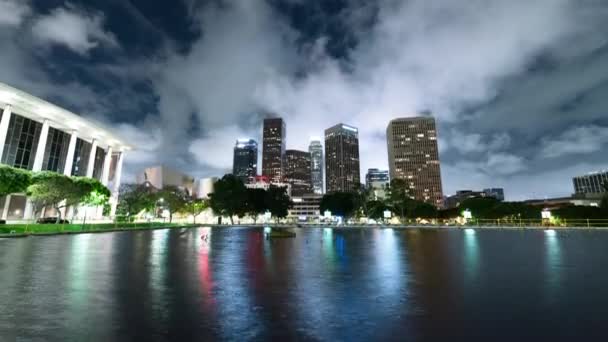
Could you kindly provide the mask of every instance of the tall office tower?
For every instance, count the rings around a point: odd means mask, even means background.
[[[262,175],[267,177],[271,183],[281,183],[282,181],[284,168],[284,159],[286,144],[286,127],[282,118],[268,118],[264,120],[263,127],[263,145],[262,168]]]
[[[311,156],[311,176],[313,192],[316,194],[323,194],[323,146],[319,140],[312,140],[309,146],[309,152]]]
[[[339,124],[325,130],[325,163],[326,189],[328,193],[335,192],[350,192],[357,191],[361,188],[360,181],[359,146],[357,128],[343,124]]]
[[[443,199],[435,120],[431,117],[396,118],[390,122],[387,129],[387,137],[390,175],[391,180],[400,179],[405,181],[410,194],[414,199],[441,206]]]
[[[234,148],[233,167],[233,174],[240,179],[246,184],[250,182],[257,174],[257,167],[258,145],[256,141],[252,139],[238,139]]]
[[[376,168],[369,168],[366,177],[366,188],[370,190],[373,193],[371,194],[375,200],[385,198],[387,193],[387,189],[389,185],[389,170],[380,170]]]
[[[294,150],[286,150],[285,157],[285,182],[291,185],[291,195],[297,197],[312,193],[311,174],[311,156],[309,152]]]

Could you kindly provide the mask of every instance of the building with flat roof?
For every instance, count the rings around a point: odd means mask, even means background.
[[[197,179],[194,184],[194,190],[193,192],[196,197],[200,199],[209,199],[209,195],[214,192],[214,184],[218,181],[219,177],[209,177],[207,178]]]
[[[87,119],[32,95],[0,82],[0,163],[32,171],[52,171],[71,176],[95,177],[111,190],[111,216],[115,213],[122,173],[122,169],[125,152],[133,148],[110,130],[95,121]],[[1,199],[2,219],[9,220],[34,219],[32,203],[26,199],[25,194],[13,194]]]
[[[313,193],[312,185],[311,164],[311,156],[309,152],[296,150],[286,150],[285,157],[285,167],[284,178],[285,182],[291,185],[291,192],[293,197]]]
[[[366,188],[372,192],[372,197],[376,200],[385,198],[387,194],[387,190],[390,184],[389,170],[380,170],[376,168],[369,168],[366,177]]]
[[[311,156],[311,180],[314,194],[324,194],[323,177],[323,172],[324,166],[323,159],[323,147],[320,140],[311,140],[309,147],[309,152]]]
[[[608,185],[608,170],[599,171],[590,173],[585,175],[579,176],[573,178],[574,195],[578,197],[597,198],[603,197],[606,193],[606,188]]]
[[[142,184],[146,183],[159,190],[161,190],[168,186],[174,186],[182,189],[188,191],[189,194],[193,194],[194,188],[194,178],[186,174],[163,165],[148,167],[136,175],[136,180],[138,184]]]
[[[286,147],[286,125],[282,118],[266,118],[263,123],[263,140],[262,163],[262,175],[268,177],[271,183],[283,183],[284,162],[284,158]]]
[[[320,218],[321,215],[320,210],[320,204],[323,196],[318,194],[308,194],[306,195],[292,198],[292,205],[288,211],[288,217],[294,220],[303,221],[314,221]]]
[[[240,179],[245,183],[251,182],[257,175],[258,143],[252,139],[237,139],[234,149],[233,166],[233,175]]]
[[[435,119],[431,117],[412,117],[410,118],[400,118],[392,120],[387,127],[387,139],[389,162],[390,180],[399,179],[404,180],[411,197],[417,200],[433,204],[439,207],[443,205],[443,196]]]
[[[358,128],[343,124],[339,124],[325,130],[325,165],[326,187],[328,193],[333,192],[352,192],[357,191],[361,188],[360,179],[360,168],[359,151]]]
[[[253,182],[246,184],[245,183],[246,188],[253,189],[260,189],[267,190],[272,186],[281,187],[286,188],[286,191],[287,195],[291,197],[291,185],[287,183],[277,183],[271,182],[269,178],[265,176],[258,176],[256,177],[255,177]]]

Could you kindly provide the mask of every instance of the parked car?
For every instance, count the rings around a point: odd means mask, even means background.
[[[64,219],[59,219],[59,221],[57,217],[44,217],[46,218],[41,218],[37,220],[37,223],[42,224],[57,224],[55,223],[62,224],[69,224],[69,221]]]

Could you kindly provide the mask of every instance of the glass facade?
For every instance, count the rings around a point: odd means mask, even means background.
[[[342,124],[339,124],[325,130],[325,165],[326,189],[328,193],[335,192],[354,192],[360,190],[360,170],[359,151],[358,130],[354,127]]]
[[[28,119],[13,112],[10,121],[8,131],[2,157],[1,163],[9,165],[14,167],[26,169],[32,169],[34,161],[42,124],[38,122]]]
[[[70,139],[70,135],[54,128],[50,127],[49,130],[44,156],[42,170],[46,170],[61,173],[63,172],[68,151]]]
[[[78,138],[76,144],[74,155],[71,176],[86,176],[88,165],[89,156],[91,151],[91,147],[92,147],[91,143],[85,141]]]
[[[93,178],[100,180],[102,175],[103,170],[103,166],[105,158],[106,152],[103,148],[97,146],[94,163]]]

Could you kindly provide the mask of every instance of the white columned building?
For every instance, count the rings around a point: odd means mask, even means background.
[[[107,186],[111,186],[111,213],[114,215],[118,201],[118,191],[121,180],[122,166],[125,155],[132,148],[111,130],[98,123],[80,116],[36,97],[2,83],[0,83],[0,163],[13,167],[35,171],[51,171],[70,176],[78,176],[96,178]],[[12,194],[0,199],[1,219],[12,221],[26,219],[34,219],[34,209],[31,202],[22,194]]]

